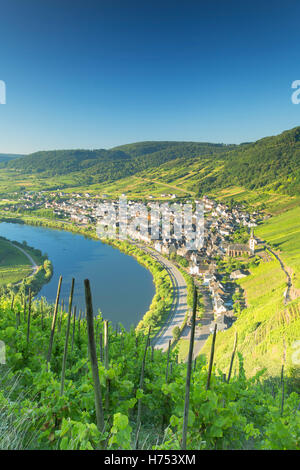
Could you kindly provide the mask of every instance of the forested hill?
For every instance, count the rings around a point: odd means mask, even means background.
[[[250,144],[239,146],[227,155],[223,173],[215,180],[217,185],[237,184],[241,184],[250,189],[254,189],[268,186],[275,190],[277,190],[291,194],[300,194],[300,126],[273,137],[267,137]]]
[[[242,186],[249,189],[265,188],[288,194],[300,194],[300,126],[278,135],[261,139],[256,142],[233,145],[190,142],[155,141],[141,142],[119,146],[108,150],[104,149],[92,150],[68,150],[42,151],[0,164],[1,167],[44,176],[58,177],[64,175],[70,175],[70,186],[76,186],[86,184],[110,182],[134,175],[140,175],[144,178],[153,178],[173,184],[181,183],[178,178],[183,177],[187,189],[199,194],[208,190],[212,187],[216,189],[234,185]]]
[[[102,149],[96,150],[82,150],[84,149],[45,151],[37,152],[26,156],[18,161],[11,161],[1,165],[10,168],[20,169],[25,172],[36,173],[45,173],[51,176],[67,174],[71,172],[86,172],[90,175],[97,175],[98,181],[114,180],[120,178],[131,175],[139,171],[158,166],[168,161],[179,158],[189,158],[203,155],[212,157],[230,149],[236,147],[219,144],[200,143],[190,142],[141,142],[113,148],[109,150]]]

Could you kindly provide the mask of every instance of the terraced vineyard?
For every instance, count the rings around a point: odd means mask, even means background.
[[[219,339],[219,346],[216,352],[221,364],[225,364],[230,355],[230,344],[233,340],[236,330],[240,339],[241,350],[245,360],[245,369],[250,375],[262,368],[266,368],[266,374],[270,376],[279,376],[283,357],[291,375],[299,376],[299,366],[293,362],[294,346],[300,335],[300,318],[298,314],[300,288],[300,226],[299,221],[300,211],[298,207],[271,218],[255,229],[255,233],[260,239],[265,240],[272,246],[272,250],[284,262],[284,266],[291,276],[292,284],[290,291],[291,302],[286,304],[284,296],[287,288],[287,278],[277,258],[267,250],[268,256],[262,256],[260,263],[250,269],[252,275],[237,281],[244,291],[247,302],[247,308],[243,310],[232,328],[222,333]],[[208,354],[209,348],[208,342],[203,352]]]
[[[60,283],[55,305],[48,305],[45,299],[38,301],[18,296],[14,299],[4,297],[0,298],[0,338],[1,342],[0,387],[0,449],[122,449],[174,449],[298,449],[300,444],[300,427],[299,394],[293,391],[296,385],[283,375],[281,380],[264,381],[260,372],[250,379],[246,378],[241,354],[232,354],[222,370],[218,359],[213,367],[214,357],[211,349],[209,365],[202,357],[193,363],[177,363],[177,350],[165,352],[149,347],[148,336],[134,331],[126,332],[121,326],[116,330],[98,315],[94,320],[88,281],[85,281],[87,309],[87,315],[77,312],[72,303],[74,288],[73,279],[67,313],[59,304]],[[219,345],[219,333],[216,339],[217,349]]]

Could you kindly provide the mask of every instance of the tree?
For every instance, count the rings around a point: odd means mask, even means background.
[[[177,326],[175,326],[172,331],[173,339],[176,341],[178,341],[180,337],[181,333],[180,328]]]

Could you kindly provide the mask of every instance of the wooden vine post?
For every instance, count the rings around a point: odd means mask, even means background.
[[[100,360],[103,364],[103,335],[101,330],[99,334],[100,351]]]
[[[50,363],[52,351],[54,337],[56,320],[58,307],[59,300],[61,288],[62,280],[62,276],[60,276],[58,286],[55,305],[53,316],[52,319],[52,323],[50,336],[48,352],[47,357],[47,366],[49,362]]]
[[[27,346],[29,342],[30,330],[31,312],[32,294],[31,289],[29,287],[29,292],[28,309],[27,326]]]
[[[61,331],[62,323],[64,308],[64,302],[62,299],[61,306],[59,319],[58,326],[58,330],[60,334]]]
[[[24,292],[24,298],[23,309],[24,319],[24,323],[26,320],[26,295]]]
[[[75,334],[76,322],[76,306],[74,307],[73,316],[73,326],[72,337],[71,350],[73,353],[74,343]]]
[[[170,354],[171,344],[171,340],[169,340],[168,350],[167,359],[166,372],[165,379],[167,385],[168,382],[168,378],[169,368]]]
[[[140,378],[139,389],[143,391],[144,381],[144,375],[146,359],[147,351],[150,340],[151,326],[149,326],[149,329],[147,337],[146,342],[142,364]],[[137,429],[136,435],[135,448],[137,451],[138,447],[138,443],[139,433],[141,425],[141,417],[142,405],[141,398],[139,398],[138,401],[137,423],[136,425]]]
[[[81,347],[80,338],[80,328],[81,320],[82,312],[83,311],[79,310],[78,326],[78,344],[79,348]]]
[[[230,364],[227,380],[227,383],[229,383],[232,371],[233,364],[236,351],[237,345],[237,331],[235,334],[235,339],[232,354]]]
[[[69,297],[68,316],[67,327],[65,341],[63,360],[62,366],[61,383],[61,387],[60,392],[61,396],[62,396],[64,392],[64,388],[65,374],[67,358],[68,348],[68,344],[69,338],[70,328],[72,313],[72,307],[74,288],[75,279],[73,277],[72,280],[70,295]]]
[[[212,371],[214,355],[215,344],[217,328],[217,323],[215,323],[213,335],[211,349],[209,366],[208,375],[207,379],[206,390],[208,390],[210,386],[211,373]]]
[[[103,324],[104,328],[104,366],[107,371],[109,367],[109,336],[108,321],[104,320]],[[106,380],[105,405],[105,408],[108,413],[109,407],[109,396],[110,382],[108,378]]]
[[[194,340],[195,330],[196,314],[197,304],[197,290],[194,284],[193,301],[193,308],[191,322],[191,326],[190,339],[188,359],[187,368],[186,382],[185,399],[184,411],[183,420],[183,425],[181,447],[184,450],[186,450],[187,442],[187,430],[188,424],[189,406],[190,388],[192,367],[193,355]]]
[[[85,290],[86,307],[87,327],[88,336],[89,352],[94,384],[95,405],[96,413],[97,427],[100,432],[102,432],[104,428],[104,418],[102,402],[101,386],[100,385],[98,365],[97,358],[95,338],[94,331],[94,321],[92,301],[90,286],[90,282],[87,278],[84,282]]]

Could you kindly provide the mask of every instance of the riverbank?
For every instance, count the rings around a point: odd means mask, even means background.
[[[152,336],[156,335],[162,327],[168,317],[172,303],[173,296],[172,293],[172,284],[168,272],[156,261],[142,250],[131,244],[117,240],[104,240],[103,238],[102,242],[112,246],[120,251],[133,257],[137,260],[139,264],[145,267],[152,275],[155,288],[155,293],[149,308],[140,321],[137,326],[137,331],[142,332],[147,332],[150,325],[151,327]],[[78,234],[91,239],[99,241],[99,238],[96,233],[95,227],[92,226],[88,227],[76,226],[75,224],[62,221],[58,221],[42,218],[38,219],[32,216],[22,215],[18,215],[0,212],[0,219],[4,222],[21,223],[29,225],[56,229]]]
[[[130,242],[117,240],[103,239],[102,242],[110,245],[118,249],[122,252],[133,257],[142,265],[149,270],[153,277],[153,281],[155,286],[155,293],[148,311],[144,315],[136,327],[136,331],[139,332],[147,333],[151,325],[151,338],[157,335],[165,323],[169,315],[173,302],[173,288],[171,278],[167,270],[162,265],[162,264],[154,259],[141,248]]]
[[[26,270],[18,270],[18,258],[14,256],[15,264],[11,264],[8,268],[10,272],[9,282],[3,283],[1,286],[1,293],[6,294],[10,292],[14,295],[18,294],[20,292],[24,293],[28,295],[30,289],[33,295],[37,295],[44,285],[49,282],[53,274],[53,267],[51,262],[46,255],[42,255],[41,251],[24,243],[20,243],[16,241],[12,241],[0,236],[0,241],[18,252],[21,256],[21,262],[23,262],[24,257],[31,263],[26,265]],[[16,278],[15,275],[16,269],[20,275]]]

